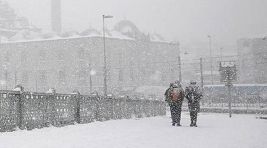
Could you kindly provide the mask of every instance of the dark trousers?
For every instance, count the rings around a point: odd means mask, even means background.
[[[170,109],[171,113],[172,123],[176,123],[180,124],[181,114],[181,106],[179,105],[170,105]]]
[[[196,111],[191,111],[190,114],[191,123],[192,125],[196,125],[197,120],[197,116],[198,112]]]

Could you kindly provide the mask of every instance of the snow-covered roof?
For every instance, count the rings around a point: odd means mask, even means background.
[[[160,42],[165,42],[165,40],[160,34],[154,33],[150,35],[150,39],[151,41]]]
[[[17,32],[15,31],[16,34],[11,37],[7,40],[3,41],[5,43],[23,42],[44,41],[50,40],[69,39],[80,38],[99,37],[103,37],[102,31],[100,31],[94,28],[90,27],[84,31],[79,33],[80,32],[70,31],[59,34],[51,32],[41,32],[29,30],[22,30]],[[120,25],[115,26],[113,30],[106,29],[106,35],[105,33],[106,38],[110,38],[126,40],[136,40],[150,38],[148,41],[155,42],[170,43],[172,42],[165,41],[164,38],[160,35],[155,33],[147,36],[141,32],[139,30],[132,22],[128,21],[122,21],[118,23]]]
[[[256,86],[267,87],[267,84],[232,84],[235,86],[245,86],[243,87],[252,86]],[[224,84],[221,84],[217,85],[204,85],[204,87],[225,87],[225,85]]]
[[[58,40],[73,39],[86,38],[101,37],[103,36],[93,34],[92,35],[82,36],[78,35],[74,35],[69,37],[65,37],[55,36],[48,38],[44,38],[28,39],[12,40],[5,40],[1,42],[3,43],[16,43],[27,42],[42,41],[47,41]],[[111,36],[106,36],[106,38],[122,39],[123,40],[133,40],[133,39],[122,36],[121,36],[118,34]]]
[[[128,40],[134,40],[134,38],[129,37],[125,35],[124,35],[120,32],[114,30],[110,32],[111,34],[111,36],[108,36],[106,37],[115,38]]]
[[[8,32],[17,32],[17,31],[9,29],[3,28],[0,27],[0,31],[1,31],[5,32],[3,31]]]

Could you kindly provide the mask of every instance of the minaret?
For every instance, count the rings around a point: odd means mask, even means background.
[[[61,0],[51,0],[51,27],[52,31],[59,34],[60,32],[61,34]]]

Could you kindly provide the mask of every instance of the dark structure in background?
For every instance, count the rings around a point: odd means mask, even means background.
[[[267,39],[263,38],[253,38],[251,39],[240,39],[237,44],[238,45],[239,69],[238,68],[239,74],[239,83],[248,84],[266,84],[267,82]]]
[[[58,34],[60,34],[62,29],[61,14],[61,0],[51,0],[51,27],[52,31]]]

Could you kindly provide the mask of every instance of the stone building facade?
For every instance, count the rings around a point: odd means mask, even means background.
[[[15,85],[20,84],[25,87],[25,90],[32,91],[44,92],[51,88],[55,88],[57,92],[68,93],[77,90],[84,94],[89,94],[91,85],[93,90],[97,91],[101,93],[103,89],[103,39],[100,37],[75,37],[71,38],[51,39],[31,41],[2,43],[0,46],[1,55],[0,62],[0,77],[2,89],[12,89]],[[106,43],[108,78],[108,92],[112,93],[121,91],[125,89],[133,89],[139,86],[150,85],[156,86],[167,85],[172,81],[177,80],[179,76],[178,69],[179,43],[158,42],[129,39],[107,38]],[[95,75],[90,75],[91,70],[95,70]]]

